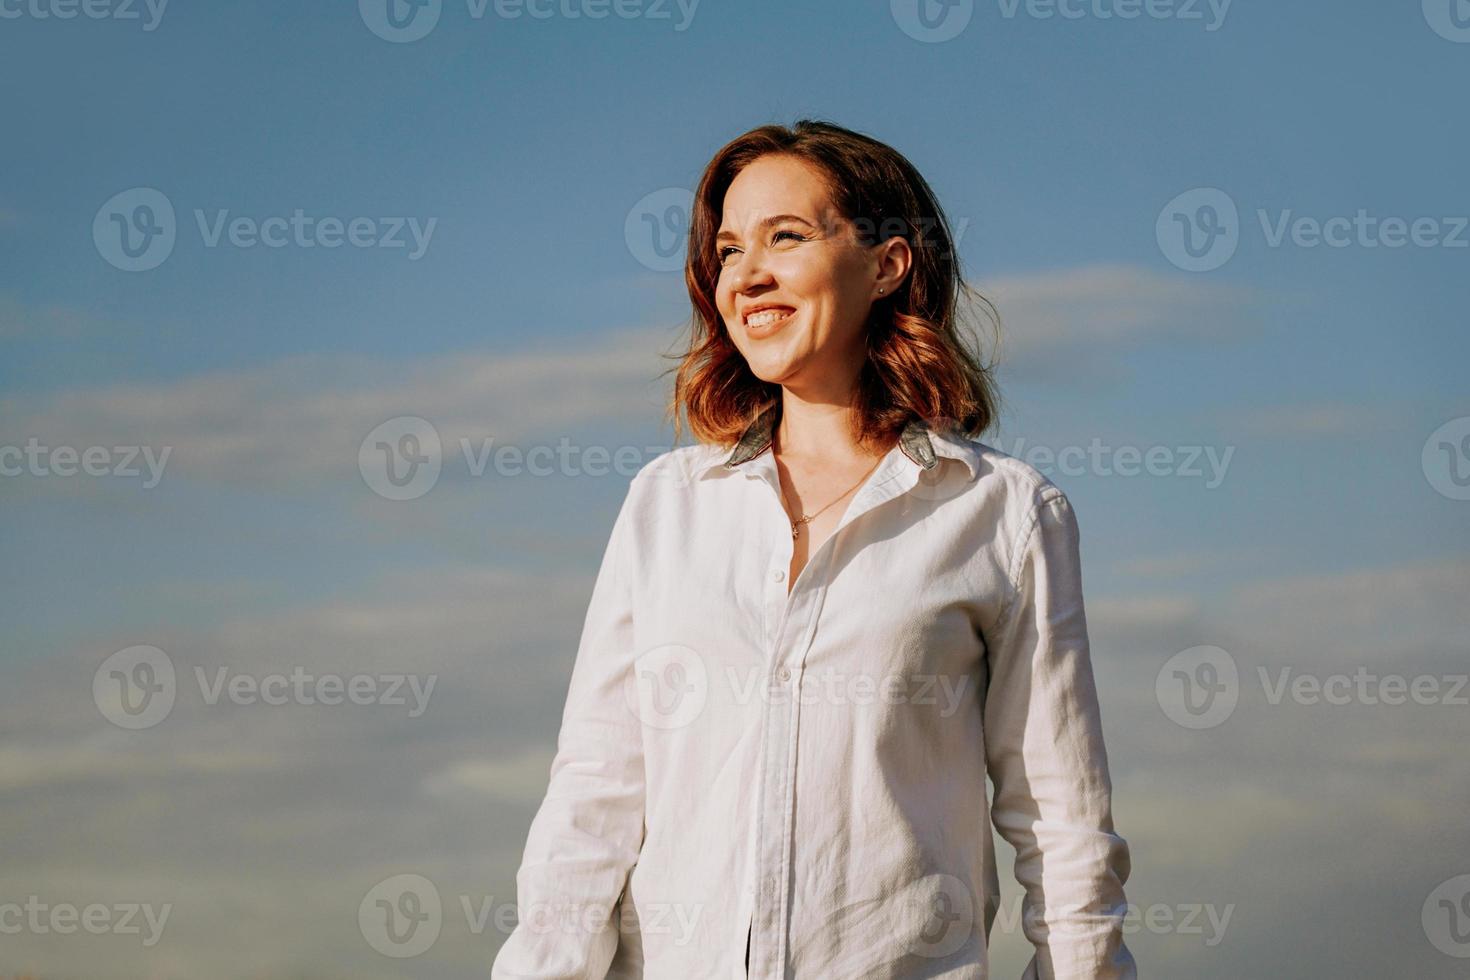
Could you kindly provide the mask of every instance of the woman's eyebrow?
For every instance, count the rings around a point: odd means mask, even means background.
[[[768,217],[759,223],[758,228],[762,229],[786,221],[795,221],[810,227],[816,227],[799,215],[791,214],[781,214]],[[725,241],[738,239],[738,235],[730,231],[722,230],[717,235],[715,240],[717,243]]]

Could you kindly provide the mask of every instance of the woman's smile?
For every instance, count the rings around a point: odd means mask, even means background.
[[[797,311],[789,307],[766,307],[746,315],[744,321],[747,334],[753,339],[760,339],[770,336],[783,328],[794,319]]]

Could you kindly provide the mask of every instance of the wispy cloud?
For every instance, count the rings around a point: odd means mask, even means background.
[[[1021,357],[1065,345],[1070,350],[1109,344],[1131,344],[1167,336],[1173,339],[1216,339],[1237,334],[1241,327],[1237,314],[1260,293],[1248,287],[1174,275],[1165,275],[1140,266],[1104,263],[1093,265],[977,280],[975,287],[995,304],[1004,326],[1006,349]]]
[[[631,422],[660,417],[662,386],[654,382],[667,363],[657,358],[670,342],[666,330],[638,329],[601,335],[583,347],[566,350],[526,350],[511,354],[464,353],[393,362],[354,356],[316,355],[294,357],[260,368],[193,376],[176,381],[124,384],[0,402],[4,420],[0,438],[17,446],[33,435],[48,445],[173,447],[168,465],[176,476],[249,485],[288,485],[354,475],[361,441],[380,423],[405,414],[425,418],[437,428],[450,453],[462,437],[477,445],[493,437],[497,445],[525,440],[550,440],[586,423]]]

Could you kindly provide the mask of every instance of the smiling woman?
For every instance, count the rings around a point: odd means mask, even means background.
[[[998,405],[987,371],[961,340],[961,314],[994,315],[987,302],[960,277],[948,221],[925,180],[905,157],[872,139],[829,124],[806,122],[791,130],[775,126],[757,128],[724,146],[707,167],[694,198],[685,276],[694,311],[690,346],[682,355],[670,412],[678,434],[682,407],[697,438],[715,443],[732,441],[757,411],[781,397],[783,380],[799,374],[819,351],[827,374],[853,375],[855,438],[870,447],[889,442],[912,416],[954,418],[966,432],[982,432],[992,423]],[[771,325],[750,315],[770,308],[794,315]],[[779,344],[753,344],[780,333]]]
[[[546,797],[534,819],[517,879],[520,921],[493,965],[494,978],[860,978],[981,980],[989,975],[988,938],[1000,899],[990,823],[1017,849],[1015,873],[1025,890],[1021,928],[1035,948],[1027,980],[1132,980],[1137,970],[1122,937],[1129,845],[1113,830],[1110,787],[1081,593],[1079,530],[1067,496],[1030,465],[977,441],[996,413],[990,372],[962,342],[957,323],[963,285],[946,220],[922,176],[893,148],[830,123],[804,122],[748,132],[716,153],[697,189],[685,269],[695,320],[670,403],[677,431],[682,408],[701,443],[661,454],[634,476],[604,552],[579,645]]]

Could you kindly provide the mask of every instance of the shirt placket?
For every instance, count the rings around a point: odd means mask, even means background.
[[[759,782],[753,841],[753,904],[749,977],[784,980],[784,965],[787,959],[791,862],[795,813],[792,805],[796,776],[796,749],[800,711],[799,692],[805,658],[827,590],[831,556],[840,533],[865,512],[903,491],[903,479],[893,471],[898,459],[876,470],[849,506],[840,524],[809,560],[788,594],[786,581],[792,556],[792,544],[775,549],[767,576],[766,625],[765,638],[772,657],[764,666],[766,695],[762,700],[762,729]],[[768,454],[750,461],[758,476],[771,486],[779,504],[779,478]]]

